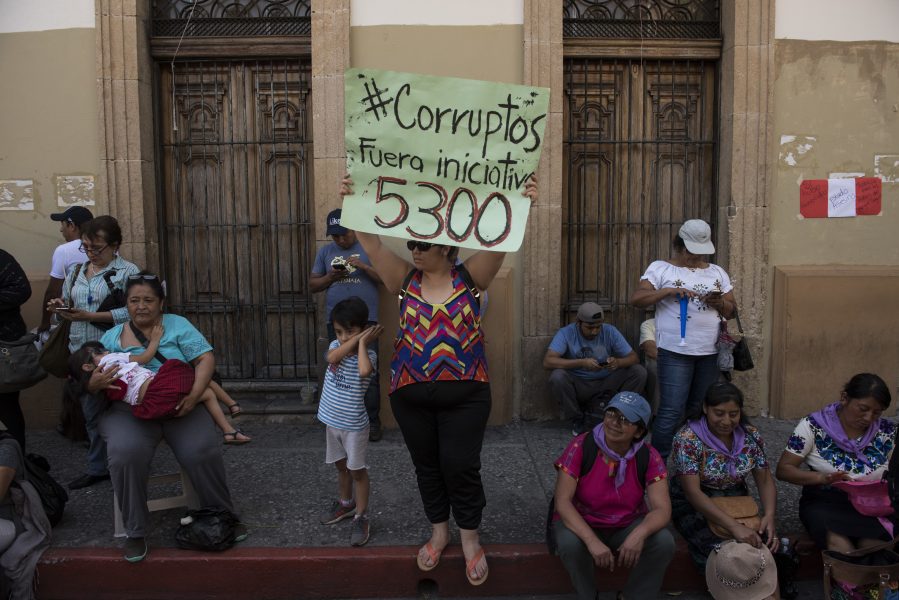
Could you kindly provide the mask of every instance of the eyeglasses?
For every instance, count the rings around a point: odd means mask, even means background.
[[[93,246],[86,245],[83,243],[81,243],[78,248],[80,252],[87,254],[99,254],[109,247],[109,244],[97,247]]]
[[[417,248],[420,252],[425,252],[431,249],[435,244],[425,242],[413,241],[407,241],[407,247],[409,251],[413,251]]]
[[[604,418],[610,422],[620,425],[636,426],[638,424],[631,421],[624,417],[624,415],[619,411],[615,409],[608,409],[604,414]]]
[[[145,280],[149,281],[158,280],[158,276],[151,274],[137,274],[128,276],[128,280],[131,281]]]

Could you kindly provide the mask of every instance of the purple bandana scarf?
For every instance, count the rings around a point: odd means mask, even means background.
[[[729,474],[733,477],[737,477],[737,461],[741,453],[744,446],[746,434],[744,428],[739,424],[733,429],[733,441],[732,448],[727,448],[724,442],[712,433],[708,427],[708,421],[704,414],[700,419],[689,422],[689,427],[703,443],[725,456],[728,464]]]
[[[825,431],[839,448],[849,453],[854,454],[857,459],[870,467],[872,465],[862,451],[871,443],[879,429],[880,423],[879,418],[871,424],[860,440],[853,440],[848,437],[839,418],[838,410],[841,405],[840,402],[835,402],[810,415]]]
[[[619,462],[619,466],[615,479],[615,485],[616,491],[624,482],[627,464],[634,457],[636,453],[644,444],[644,440],[642,439],[631,445],[627,453],[622,457],[608,446],[605,440],[604,424],[600,423],[593,429],[593,437],[599,449],[609,457]]]

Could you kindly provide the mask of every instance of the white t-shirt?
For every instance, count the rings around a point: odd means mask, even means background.
[[[131,356],[129,353],[110,353],[103,356],[99,362],[99,366],[104,368],[108,365],[115,365],[118,369],[119,379],[127,385],[127,391],[124,400],[132,406],[139,404],[139,395],[140,389],[145,381],[154,377],[155,373],[137,363],[130,360]]]
[[[62,244],[57,247],[52,255],[51,264],[50,277],[58,279],[64,279],[72,270],[76,264],[86,262],[88,257],[78,249],[81,243],[81,239],[76,239]]]
[[[643,344],[648,341],[656,341],[656,327],[654,318],[650,318],[641,323],[640,330],[640,334],[638,346],[642,347]]]
[[[677,298],[669,296],[657,303],[655,314],[657,347],[681,354],[699,356],[717,354],[715,344],[717,340],[720,320],[717,310],[708,306],[701,298],[692,298],[688,304],[685,346],[681,346],[680,323],[680,303]],[[640,279],[649,281],[656,290],[664,288],[682,288],[704,295],[713,291],[728,293],[733,289],[729,276],[721,267],[710,263],[707,268],[697,269],[676,266],[666,261],[653,261]]]

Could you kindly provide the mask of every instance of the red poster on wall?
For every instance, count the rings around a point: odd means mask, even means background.
[[[851,179],[823,179],[805,180],[800,185],[800,214],[806,218],[822,218],[851,217],[863,215],[877,215],[881,213],[882,181],[877,177],[863,177]]]

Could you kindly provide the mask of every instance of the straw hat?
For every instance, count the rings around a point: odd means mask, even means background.
[[[777,576],[776,567],[770,550],[764,544],[759,548],[755,548],[749,544],[731,540],[717,545],[710,554],[706,566],[706,582],[710,592],[715,600],[762,600],[772,595],[777,587]]]

